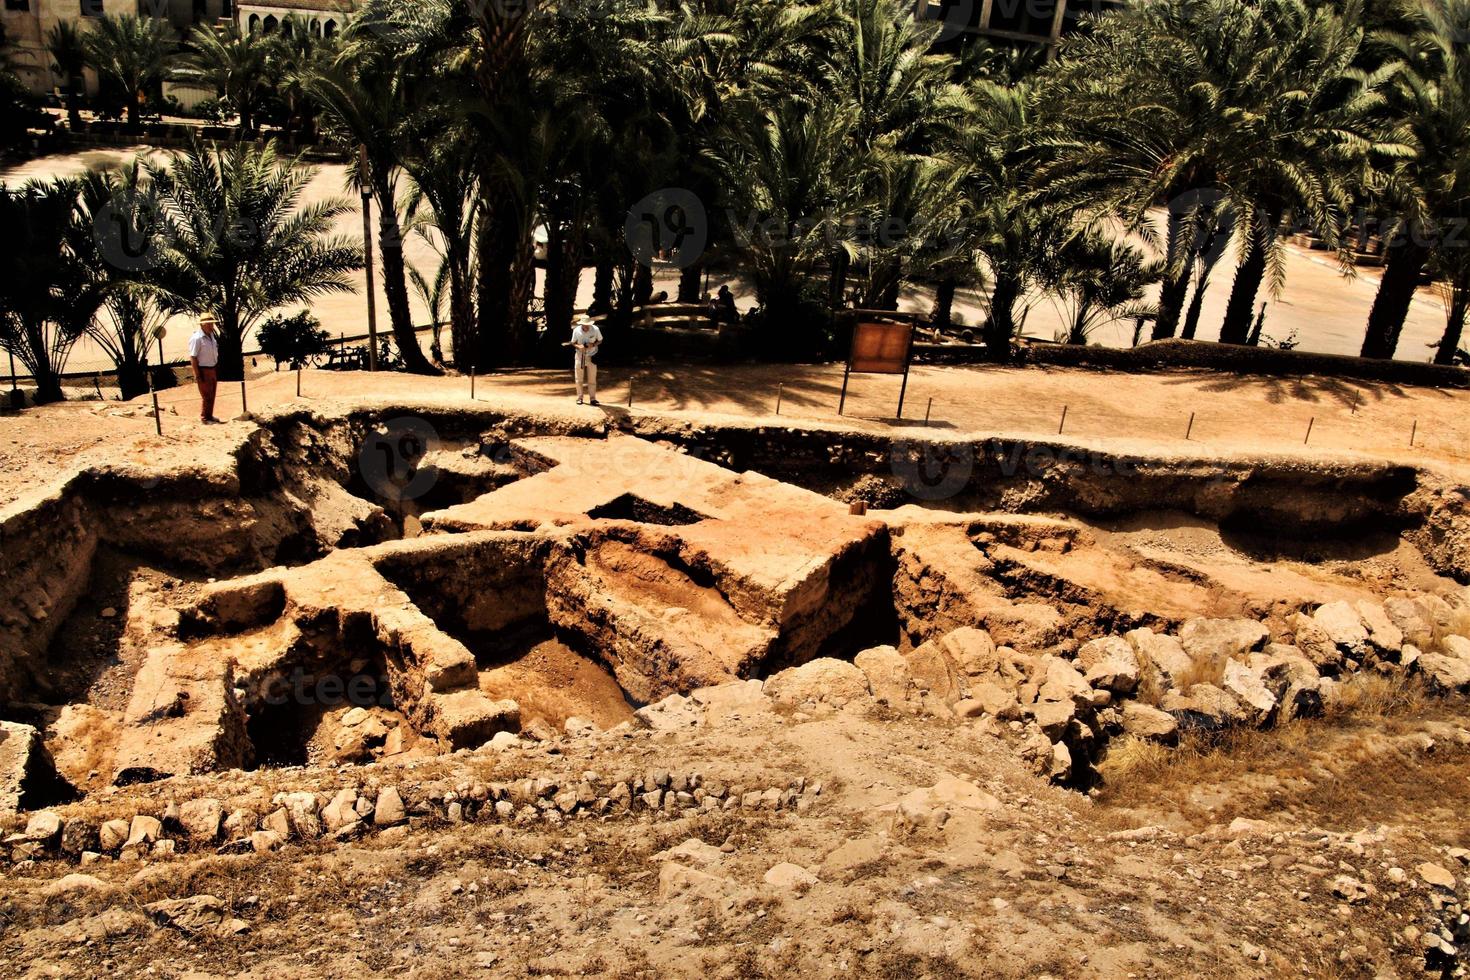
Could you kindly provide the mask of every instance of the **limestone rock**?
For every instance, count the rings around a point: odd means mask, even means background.
[[[1417,866],[1416,871],[1420,878],[1431,887],[1453,892],[1456,887],[1456,880],[1454,875],[1443,867],[1437,864],[1426,862]]]
[[[678,845],[656,854],[655,859],[666,861],[681,861],[692,866],[707,867],[718,865],[724,859],[724,853],[717,847],[695,838],[691,838]]]
[[[719,725],[729,720],[752,717],[770,712],[772,703],[763,691],[762,681],[755,679],[748,679],[698,689],[690,693],[690,699],[703,708],[705,725]]]
[[[1181,730],[1197,729],[1211,731],[1239,722],[1241,709],[1232,696],[1214,685],[1200,683],[1191,685],[1186,692],[1171,692],[1164,697],[1161,707],[1177,719]]]
[[[689,698],[679,694],[672,694],[659,701],[639,709],[635,713],[635,717],[644,724],[655,731],[674,731],[687,730],[700,724],[703,719],[703,712],[696,703]]]
[[[892,646],[881,646],[859,652],[853,662],[863,673],[874,697],[893,706],[900,706],[907,702],[913,683],[913,676],[909,666],[909,661]]]
[[[313,793],[306,792],[287,793],[283,802],[289,816],[291,828],[296,836],[307,841],[322,836],[322,824],[318,814],[318,801]]]
[[[1353,607],[1368,632],[1368,641],[1372,647],[1385,656],[1394,657],[1400,652],[1404,641],[1403,631],[1394,623],[1387,613],[1385,607],[1379,603],[1360,600]]]
[[[1470,662],[1470,639],[1454,634],[1450,634],[1443,637],[1441,644],[1442,652],[1447,656],[1466,662]]]
[[[54,791],[65,788],[65,783],[57,773],[54,763],[45,748],[40,733],[33,726],[0,720],[0,817],[11,815],[33,806],[36,798],[52,795]]]
[[[1070,702],[1079,708],[1091,707],[1093,702],[1093,690],[1084,677],[1068,662],[1053,656],[1046,656],[1037,661],[1037,667],[1041,674],[1034,677],[1034,682],[1039,682],[1036,695],[1037,701]]]
[[[1107,636],[1087,642],[1078,651],[1076,660],[1088,684],[1120,694],[1132,693],[1138,686],[1140,679],[1140,664],[1132,645],[1125,639],[1115,636]]]
[[[1195,618],[1184,622],[1179,633],[1179,640],[1185,652],[1192,660],[1221,663],[1229,657],[1240,657],[1262,647],[1269,637],[1268,629],[1259,622],[1240,618],[1219,619]]]
[[[989,633],[982,629],[974,627],[962,627],[943,636],[936,643],[947,654],[962,674],[973,677],[1003,672],[1005,658],[999,655],[998,648]]]
[[[1022,716],[1021,707],[1014,687],[1007,687],[993,680],[970,680],[970,698],[987,714],[1003,720],[1015,720]]]
[[[1277,699],[1281,719],[1320,715],[1323,709],[1322,680],[1311,660],[1295,646],[1280,644],[1269,644],[1264,652],[1250,655],[1246,662]]]
[[[1025,711],[1049,740],[1056,741],[1064,737],[1077,713],[1077,707],[1073,701],[1040,701],[1033,705],[1026,706]]]
[[[25,828],[24,833],[26,840],[48,847],[58,842],[62,831],[62,822],[58,814],[51,810],[41,810],[30,815]]]
[[[677,861],[668,861],[661,864],[659,876],[659,896],[663,899],[669,899],[687,892],[703,897],[717,899],[735,887],[734,882],[729,879],[690,867]]]
[[[158,922],[190,934],[210,933],[221,936],[230,936],[248,930],[248,924],[242,920],[231,917],[224,902],[216,896],[205,894],[176,899],[169,899],[147,904],[144,908]]]
[[[1145,627],[1127,632],[1125,638],[1137,655],[1141,668],[1145,670],[1151,667],[1158,675],[1165,687],[1176,686],[1176,680],[1190,670],[1192,662],[1179,640],[1169,635],[1157,634]]]
[[[851,663],[828,658],[819,658],[806,664],[779,672],[766,680],[763,691],[779,704],[795,707],[810,702],[823,702],[839,707],[867,698],[870,694],[866,678],[860,669]]]
[[[130,822],[120,819],[113,819],[103,823],[99,832],[99,846],[104,851],[114,851],[122,847],[126,842],[130,833]]]
[[[407,814],[401,797],[397,789],[391,786],[382,788],[378,793],[373,814],[373,824],[380,827],[394,826],[406,822]]]
[[[1435,653],[1422,653],[1417,660],[1417,665],[1431,690],[1438,691],[1464,691],[1470,688],[1470,661]]]
[[[1344,660],[1343,652],[1333,640],[1329,633],[1318,624],[1313,617],[1299,613],[1289,617],[1288,622],[1294,632],[1294,644],[1310,661],[1320,671],[1335,673],[1342,667]]]
[[[1065,742],[1056,742],[1052,748],[1052,761],[1050,769],[1050,778],[1056,782],[1063,782],[1071,777],[1073,769],[1073,758],[1070,750]]]
[[[322,811],[321,818],[328,833],[335,833],[347,825],[359,822],[356,806],[358,795],[355,789],[349,787],[339,791]]]
[[[933,695],[946,705],[952,706],[962,698],[963,692],[959,672],[954,661],[940,643],[931,641],[920,646],[909,653],[906,658],[914,686]]]
[[[203,843],[211,843],[218,838],[224,814],[222,804],[218,799],[203,798],[185,802],[179,809],[179,822],[190,840]]]
[[[1369,633],[1357,611],[1346,600],[1323,604],[1312,615],[1312,620],[1345,655],[1359,659],[1368,652]]]
[[[1240,661],[1232,658],[1226,662],[1222,683],[1223,689],[1233,695],[1244,710],[1245,720],[1258,726],[1265,726],[1274,721],[1278,705],[1276,697],[1266,686],[1259,673]]]
[[[776,888],[802,894],[817,883],[818,879],[815,875],[798,865],[783,861],[769,869],[762,878],[766,884]]]
[[[1121,723],[1124,732],[1135,737],[1157,741],[1168,742],[1177,738],[1178,723],[1174,716],[1165,711],[1137,701],[1129,701],[1122,704]]]
[[[134,817],[131,823],[128,837],[123,846],[127,848],[150,845],[162,837],[162,824],[160,820],[154,817],[140,814]]]
[[[95,894],[99,895],[111,893],[114,889],[105,882],[91,875],[79,873],[70,873],[43,888],[43,894],[48,898],[56,898],[79,894]]]
[[[1422,647],[1432,639],[1436,628],[1435,619],[1425,603],[1417,598],[1390,598],[1383,601],[1384,610],[1390,621],[1399,630],[1406,640]]]

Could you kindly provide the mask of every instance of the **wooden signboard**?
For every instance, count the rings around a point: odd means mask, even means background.
[[[903,376],[899,399],[897,417],[901,417],[912,352],[913,325],[909,323],[866,322],[854,324],[851,348],[845,372],[839,408],[839,416],[843,412],[849,377],[852,373],[899,374]]]

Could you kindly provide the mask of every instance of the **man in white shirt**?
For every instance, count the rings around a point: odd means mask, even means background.
[[[603,339],[601,332],[590,316],[583,315],[578,318],[574,325],[570,344],[574,349],[574,375],[577,391],[577,404],[584,404],[584,385],[590,397],[589,402],[595,406],[599,404],[597,397],[597,370],[594,358]]]
[[[199,328],[189,339],[188,346],[191,365],[201,397],[201,421],[205,424],[220,424],[220,420],[213,416],[217,385],[218,344],[216,335],[217,321],[213,313],[205,313],[200,317]]]

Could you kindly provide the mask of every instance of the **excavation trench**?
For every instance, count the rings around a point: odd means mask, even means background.
[[[477,746],[502,731],[535,735],[636,722],[635,710],[669,696],[887,645],[905,653],[962,628],[980,627],[1003,646],[1028,654],[1070,657],[1086,640],[1143,626],[1166,631],[1193,617],[1248,615],[1280,627],[1295,611],[1383,585],[1431,587],[1466,577],[1457,501],[1431,477],[1404,466],[1260,460],[1227,463],[1132,459],[1037,444],[895,442],[857,434],[775,429],[697,429],[648,419],[617,428],[473,412],[410,414],[375,411],[328,418],[284,414],[261,425],[220,472],[84,474],[36,506],[6,517],[2,540],[10,566],[0,650],[4,718],[42,729],[63,774],[82,787],[228,768],[358,762]]]

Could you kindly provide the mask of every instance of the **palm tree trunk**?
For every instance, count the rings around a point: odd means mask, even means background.
[[[1151,340],[1161,340],[1171,338],[1175,335],[1193,274],[1193,263],[1192,259],[1177,276],[1167,277],[1162,285],[1159,303],[1159,312],[1151,336]]]
[[[1186,315],[1184,326],[1180,337],[1185,340],[1195,340],[1197,330],[1202,311],[1202,306],[1205,294],[1208,288],[1211,276],[1211,269],[1205,268],[1200,270],[1200,275]]]
[[[377,188],[381,269],[393,336],[408,371],[417,374],[436,374],[441,373],[428,361],[421,348],[414,328],[408,293],[401,227],[398,218],[395,195],[391,182],[380,181]]]
[[[453,364],[458,370],[465,371],[471,367],[475,353],[473,339],[475,330],[474,311],[469,280],[469,259],[467,253],[467,243],[457,242],[448,244],[447,249],[450,262],[449,289],[451,340],[453,351]]]
[[[80,103],[81,97],[79,81],[76,75],[71,75],[68,79],[67,102],[68,126],[72,134],[76,135],[79,131],[82,123],[80,111]]]
[[[508,325],[513,363],[526,364],[532,360],[535,333],[529,319],[529,310],[535,287],[534,242],[531,229],[528,223],[517,236],[517,241],[510,274],[510,292],[508,298]]]
[[[953,305],[957,289],[957,280],[952,277],[945,277],[938,285],[935,303],[931,316],[932,326],[940,331],[947,331],[952,325]]]
[[[646,305],[652,298],[654,281],[651,267],[638,263],[633,280],[633,305],[638,306]]]
[[[1247,251],[1238,268],[1221,331],[1220,342],[1243,345],[1248,342],[1255,312],[1255,301],[1265,274],[1269,254],[1280,218],[1279,213],[1273,211],[1263,219],[1259,219],[1248,231]]]
[[[1015,333],[1014,306],[1021,294],[1021,280],[1013,274],[1005,273],[996,277],[990,301],[990,310],[983,329],[984,337],[990,359],[998,363],[1009,363],[1012,355],[1011,344]]]
[[[594,287],[593,300],[591,309],[598,314],[606,313],[612,310],[615,272],[613,263],[609,261],[598,261],[594,268]]]
[[[1395,354],[1398,341],[1424,267],[1429,257],[1429,249],[1416,237],[1420,230],[1415,222],[1390,245],[1381,284],[1369,316],[1360,356],[1372,358],[1392,358]]]
[[[505,365],[511,352],[508,326],[511,268],[514,253],[506,207],[498,202],[487,186],[481,204],[481,214],[477,231],[478,259],[476,349],[473,361],[481,371]]]
[[[217,339],[218,357],[217,375],[219,381],[240,381],[244,379],[243,343],[238,306],[234,300],[227,294],[225,307],[217,312],[220,320]]]
[[[547,252],[546,293],[545,306],[548,332],[553,337],[564,337],[570,334],[575,309],[576,295],[581,275],[579,237],[577,228],[557,220],[548,223],[549,235]]]
[[[1467,317],[1470,312],[1470,286],[1453,285],[1451,303],[1448,313],[1446,330],[1438,346],[1434,360],[1435,365],[1453,365],[1455,356],[1460,345]]]
[[[832,253],[830,260],[829,287],[829,305],[833,310],[844,308],[847,276],[850,264],[850,256],[845,249],[839,249]]]
[[[678,289],[677,300],[681,303],[696,303],[701,300],[702,288],[701,290],[704,261],[701,259],[681,271]]]
[[[1085,346],[1087,342],[1086,322],[1090,307],[1089,300],[1081,299],[1078,303],[1078,307],[1067,340],[1068,345]]]

